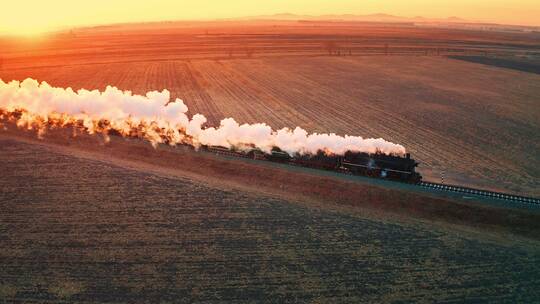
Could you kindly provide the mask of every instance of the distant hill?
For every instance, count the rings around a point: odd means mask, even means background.
[[[443,18],[443,19],[426,18],[421,16],[413,17],[404,17],[381,13],[377,14],[360,15],[350,14],[339,14],[315,15],[300,15],[288,13],[282,13],[280,14],[251,16],[234,19],[237,20],[287,20],[291,21],[296,20],[317,20],[340,21],[351,21],[374,22],[434,22],[457,23],[470,23],[471,21],[456,17]]]
[[[453,16],[446,18],[427,18],[422,16],[410,17],[404,17],[381,13],[364,15],[346,14],[307,15],[302,15],[287,13],[280,14],[251,16],[232,19],[225,19],[223,20],[236,21],[299,21],[322,22],[326,21],[331,22],[362,22],[385,23],[412,23],[421,26],[426,26],[443,27],[464,29],[487,30],[493,31],[530,32],[540,31],[540,26],[534,26],[489,23],[473,20],[469,20]]]

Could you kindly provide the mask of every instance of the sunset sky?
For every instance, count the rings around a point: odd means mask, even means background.
[[[384,13],[408,17],[421,16],[435,18],[455,16],[471,20],[512,24],[533,25],[540,25],[540,1],[536,0],[389,0],[334,0],[330,1],[314,0],[225,0],[166,0],[144,1],[122,0],[25,0],[3,0],[0,9],[0,34],[32,34],[78,26],[127,22],[193,19],[213,19],[284,13],[319,15],[324,14],[363,14]]]

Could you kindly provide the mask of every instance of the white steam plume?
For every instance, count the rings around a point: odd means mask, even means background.
[[[389,142],[383,139],[364,138],[357,136],[339,136],[335,134],[310,134],[299,126],[293,130],[286,128],[275,131],[265,123],[249,124],[240,124],[231,118],[223,119],[219,127],[204,127],[206,119],[202,114],[196,114],[190,120],[186,113],[188,109],[181,99],[170,102],[170,94],[168,90],[147,92],[146,96],[137,95],[109,86],[102,92],[96,90],[90,91],[82,89],[75,92],[70,88],[55,88],[43,81],[40,85],[36,80],[27,79],[22,82],[14,81],[7,83],[0,80],[0,113],[15,121],[20,128],[36,129],[42,133],[51,125],[56,126],[82,125],[84,130],[91,134],[96,133],[107,133],[114,130],[126,136],[137,136],[147,139],[154,145],[165,142],[172,145],[186,143],[196,145],[215,145],[238,148],[255,147],[267,152],[274,147],[278,147],[292,155],[296,153],[305,154],[314,154],[320,150],[330,154],[344,154],[347,150],[372,153],[379,151],[388,154],[404,154],[405,150],[403,146]]]

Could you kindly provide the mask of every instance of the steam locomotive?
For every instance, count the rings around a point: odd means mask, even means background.
[[[246,152],[234,150],[218,146],[202,146],[201,149],[217,154],[282,163],[324,170],[385,179],[410,183],[419,183],[422,178],[420,174],[414,170],[419,165],[416,161],[410,157],[409,152],[405,156],[395,155],[390,155],[379,152],[373,153],[355,152],[349,151],[342,155],[328,155],[322,151],[315,154],[299,154],[291,155],[275,146],[269,154],[257,149],[253,149]]]

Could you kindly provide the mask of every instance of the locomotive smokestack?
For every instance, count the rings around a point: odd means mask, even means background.
[[[247,149],[258,148],[269,153],[274,146],[290,154],[316,154],[319,150],[329,154],[341,155],[348,151],[374,153],[378,151],[383,153],[404,155],[406,151],[403,146],[389,142],[381,138],[367,138],[345,135],[309,133],[300,127],[293,129],[285,128],[275,131],[266,123],[248,124],[240,124],[232,118],[223,119],[219,127],[215,128],[204,127],[207,118],[200,114],[195,114],[191,119],[186,115],[188,108],[180,98],[170,102],[170,94],[167,90],[149,92],[145,95],[134,95],[129,91],[122,91],[109,85],[104,92],[83,90],[75,92],[70,88],[55,88],[44,82],[40,83],[32,79],[27,79],[22,82],[14,81],[7,83],[0,80],[0,111],[7,113],[7,117],[16,123],[19,127],[37,130],[42,134],[49,128],[70,125],[89,133],[116,133],[125,136],[136,136],[150,141],[154,146],[161,143],[167,143],[171,145],[182,144],[223,146],[229,148]]]

